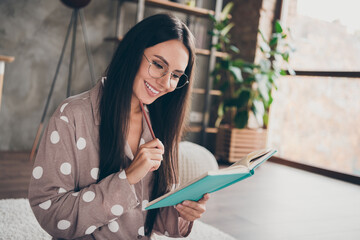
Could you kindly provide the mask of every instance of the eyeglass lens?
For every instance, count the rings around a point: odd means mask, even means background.
[[[151,62],[149,66],[149,75],[152,77],[156,78],[160,78],[166,75],[167,74],[169,70],[167,65],[161,61],[159,60],[151,60]],[[171,73],[170,81],[170,85],[173,87],[180,88],[184,86],[188,83],[188,77],[184,74],[179,73],[175,72],[176,73]]]

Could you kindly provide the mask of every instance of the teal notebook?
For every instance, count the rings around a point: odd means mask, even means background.
[[[214,171],[210,171],[191,181],[183,186],[172,191],[150,202],[145,209],[147,210],[169,206],[172,206],[180,203],[186,200],[198,201],[206,193],[212,193],[231,185],[253,175],[256,168],[277,152],[273,149],[263,149],[248,154],[237,162],[226,168]]]

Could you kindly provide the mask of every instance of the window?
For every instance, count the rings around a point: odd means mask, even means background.
[[[269,129],[269,145],[276,147],[279,151],[280,157],[302,163],[353,175],[360,176],[360,38],[360,23],[357,19],[357,10],[360,6],[360,2],[353,0],[332,1],[320,0],[315,1],[307,0],[289,1],[286,25],[291,28],[293,42],[297,50],[291,57],[291,65],[299,76],[289,76],[279,80],[279,90],[274,93],[274,103],[271,110]]]

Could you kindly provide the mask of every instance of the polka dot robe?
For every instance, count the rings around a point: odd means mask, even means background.
[[[98,183],[99,163],[99,97],[102,87],[101,81],[94,88],[89,91],[67,99],[60,105],[51,118],[41,141],[34,165],[29,188],[29,200],[33,211],[41,226],[51,235],[55,238],[76,239],[147,239],[144,233],[144,226],[147,212],[145,208],[149,200],[149,193],[152,187],[151,182],[152,173],[148,173],[140,182],[134,185],[129,185],[124,169],[110,175]],[[187,236],[191,230],[193,224],[180,218],[174,206],[161,209],[154,226],[155,232],[173,237]],[[151,140],[151,135],[144,119],[140,145]],[[134,157],[128,144],[125,145],[126,157],[132,160]]]

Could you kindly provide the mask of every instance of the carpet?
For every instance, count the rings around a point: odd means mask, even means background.
[[[27,199],[4,199],[0,201],[0,240],[7,240],[27,239],[31,240],[35,239],[38,240],[47,240],[52,238],[41,228],[33,214]],[[200,221],[195,221],[192,232],[188,237],[182,239],[191,240],[200,240],[204,239],[209,240],[236,240],[234,238],[212,226],[211,226]],[[151,238],[154,240],[164,240],[175,239],[170,237],[156,235]]]

